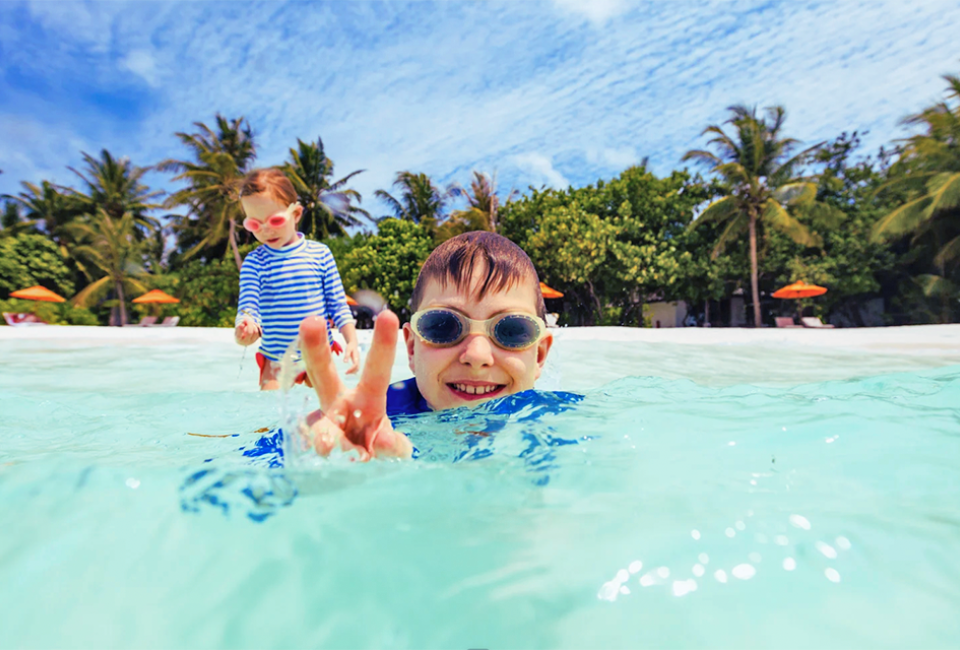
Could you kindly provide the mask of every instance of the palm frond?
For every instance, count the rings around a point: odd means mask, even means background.
[[[73,304],[80,307],[86,307],[89,299],[98,297],[104,292],[110,288],[113,279],[109,276],[103,276],[103,277],[88,285],[71,299]]]
[[[960,259],[960,236],[955,237],[942,247],[940,249],[934,257],[933,262],[938,266],[942,266],[957,259]]]
[[[822,246],[822,240],[819,236],[813,233],[804,225],[788,213],[786,209],[777,201],[769,198],[764,205],[760,217],[762,222],[782,232],[799,244],[810,247]]]
[[[741,237],[747,232],[749,225],[749,217],[746,213],[741,213],[730,220],[718,239],[711,253],[711,259],[716,259],[725,249],[730,242]]]
[[[705,223],[714,222],[722,222],[732,218],[743,211],[742,207],[734,196],[726,196],[713,202],[705,208],[695,220],[690,224],[689,228],[694,228]]]
[[[889,213],[873,226],[870,239],[873,242],[889,241],[917,229],[930,219],[931,214],[928,209],[932,201],[930,195],[924,195],[900,206]]]

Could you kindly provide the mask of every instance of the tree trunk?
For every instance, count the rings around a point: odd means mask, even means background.
[[[754,321],[754,327],[761,327],[760,295],[759,297],[758,280],[757,245],[756,226],[756,210],[751,208],[750,213],[749,230],[750,250],[751,272],[751,288],[753,301]]]
[[[710,299],[705,300],[704,313],[704,326],[710,323]]]
[[[593,302],[596,309],[597,319],[593,324],[602,320],[603,312],[601,304],[599,299],[596,294],[592,281],[587,280],[587,285],[589,292],[589,294]]]
[[[229,224],[229,240],[238,270],[239,271],[242,265],[242,260],[238,248],[234,219],[230,219]]]
[[[127,323],[127,317],[125,303],[125,299],[122,286],[122,282],[118,281],[115,281],[115,286],[118,298],[119,316],[120,314],[119,323],[121,327]]]

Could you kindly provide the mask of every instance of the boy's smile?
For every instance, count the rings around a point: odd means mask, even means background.
[[[552,342],[552,335],[548,334],[536,345],[525,350],[515,351],[500,348],[486,334],[470,334],[456,345],[449,347],[437,347],[421,341],[406,323],[404,333],[410,366],[416,377],[419,390],[432,409],[437,410],[472,405],[495,398],[531,389],[539,376]],[[472,290],[466,295],[457,290],[455,283],[448,281],[445,286],[436,280],[429,280],[418,309],[443,308],[455,310],[475,320],[485,320],[502,313],[517,312],[535,315],[537,300],[535,280],[531,279],[502,291],[489,293],[478,301]],[[485,276],[485,269],[477,268],[472,287]]]

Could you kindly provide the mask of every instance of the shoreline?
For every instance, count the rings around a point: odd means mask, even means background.
[[[556,341],[602,341],[632,343],[657,343],[687,345],[745,345],[829,348],[891,353],[926,354],[949,352],[960,354],[960,324],[944,325],[921,325],[873,328],[816,329],[738,328],[662,328],[590,327],[558,328],[551,330]],[[59,326],[11,327],[4,326],[0,328],[0,341],[45,341],[76,345],[134,345],[233,344],[233,328],[149,327]],[[361,344],[369,344],[373,330],[359,330],[358,334]]]

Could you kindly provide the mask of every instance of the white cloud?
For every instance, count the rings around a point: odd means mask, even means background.
[[[586,151],[587,162],[617,171],[625,169],[640,162],[640,158],[634,148],[630,147],[624,147],[620,148],[588,148]]]
[[[136,74],[145,80],[150,86],[157,87],[160,85],[160,81],[154,57],[149,51],[142,49],[138,49],[130,52],[122,59],[121,66]]]
[[[627,11],[629,7],[627,0],[553,0],[555,5],[565,12],[581,16],[593,23],[599,25],[605,25],[610,19]]]
[[[512,156],[509,161],[525,174],[530,179],[529,184],[535,186],[543,184],[558,189],[566,189],[571,183],[558,171],[554,168],[551,159],[543,154],[531,152]]]

